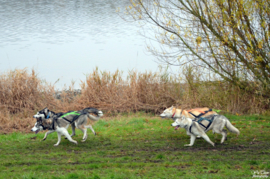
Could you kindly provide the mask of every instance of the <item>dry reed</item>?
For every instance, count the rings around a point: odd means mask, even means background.
[[[187,70],[183,70],[183,74],[176,77],[171,76],[165,71],[158,73],[153,73],[149,72],[141,73],[134,71],[130,71],[127,78],[123,80],[123,73],[117,71],[113,73],[104,71],[102,72],[96,69],[87,77],[86,81],[81,81],[81,94],[74,96],[74,90],[72,85],[66,90],[61,93],[61,99],[56,99],[54,87],[43,82],[38,78],[34,70],[29,73],[26,69],[10,71],[0,76],[0,133],[6,133],[16,131],[29,132],[35,121],[32,117],[37,111],[47,107],[56,112],[63,112],[73,110],[79,110],[88,107],[94,107],[103,110],[106,115],[113,115],[124,112],[130,112],[143,111],[147,112],[160,113],[163,109],[172,105],[176,105],[186,109],[190,108],[206,106],[212,108],[240,114],[263,113],[269,110],[269,100],[257,95],[249,93],[227,83],[211,78],[211,80],[203,79],[201,74],[193,69],[187,68]]]

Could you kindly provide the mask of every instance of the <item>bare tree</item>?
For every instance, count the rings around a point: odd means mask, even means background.
[[[270,50],[269,52],[270,44],[270,1],[266,0],[131,0],[132,5],[126,8],[127,13],[135,19],[154,24],[155,28],[155,38],[160,43],[162,48],[158,50],[153,47],[149,50],[154,54],[158,56],[160,61],[172,65],[181,65],[188,63],[195,67],[200,66],[207,70],[219,75],[222,79],[251,92],[257,92],[267,97],[270,97]]]

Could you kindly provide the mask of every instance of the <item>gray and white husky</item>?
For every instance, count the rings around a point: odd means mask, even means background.
[[[180,117],[176,119],[174,123],[171,125],[177,128],[179,127],[184,128],[186,129],[187,135],[191,136],[190,140],[190,144],[183,145],[186,146],[193,146],[194,143],[197,135],[203,138],[209,143],[214,146],[215,145],[209,138],[206,133],[210,130],[214,131],[212,132],[214,133],[218,133],[222,135],[221,143],[223,143],[226,138],[227,134],[227,131],[223,129],[225,125],[230,132],[238,134],[237,135],[237,137],[240,133],[239,130],[230,123],[230,122],[225,116],[221,115],[213,115],[212,117],[212,121],[207,128],[203,125],[202,125],[198,122],[194,121],[190,118],[183,116]]]
[[[60,145],[59,144],[61,140],[61,135],[63,135],[70,141],[77,144],[77,141],[73,140],[71,137],[75,135],[75,126],[79,129],[84,133],[82,142],[84,142],[87,138],[87,128],[91,129],[94,134],[96,135],[95,131],[94,130],[90,124],[87,124],[87,118],[91,119],[91,120],[95,121],[99,120],[99,118],[103,116],[103,112],[95,108],[86,108],[82,110],[78,111],[70,111],[66,113],[56,113],[52,111],[51,112],[48,108],[44,108],[44,109],[40,111],[35,115],[33,117],[37,119],[37,121],[34,126],[31,130],[37,134],[40,131],[48,129],[50,131],[47,131],[43,139],[44,141],[47,137],[47,135],[56,131],[58,134],[58,141],[54,146]],[[67,129],[71,124],[72,128],[72,133],[73,134],[69,135]],[[95,114],[96,116],[92,115],[91,113]]]

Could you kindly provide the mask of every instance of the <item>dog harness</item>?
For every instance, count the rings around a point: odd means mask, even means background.
[[[195,122],[196,122],[201,125],[201,126],[205,128],[205,131],[210,127],[214,119],[214,116],[216,115],[214,115],[209,119],[201,117],[197,122],[196,119],[192,121],[192,123],[189,128],[189,133],[191,133],[192,135],[191,129],[194,123]],[[210,123],[206,126],[203,124],[202,123],[203,120],[206,120]]]
[[[63,115],[62,111],[61,113],[57,113],[53,118],[52,127],[48,127],[45,129],[54,130],[55,130],[55,126],[54,123],[56,122],[59,127],[59,125],[57,120],[59,117],[59,116]]]
[[[82,114],[78,113],[76,112],[78,111],[70,111],[61,116],[59,117],[69,122],[70,123],[72,123]],[[72,121],[71,121],[64,117],[70,115],[75,115],[77,116],[73,117]]]
[[[214,115],[215,116],[214,114],[211,118],[208,118],[202,117],[198,119],[200,120],[196,121],[196,119],[192,121],[198,122],[196,123],[200,124],[203,128],[204,127],[206,131],[210,126],[212,123],[214,119]],[[203,124],[202,123],[203,120],[206,120],[210,123],[206,126]]]
[[[189,131],[192,135],[191,129],[194,122],[195,121],[193,121],[189,128]]]
[[[196,118],[198,118],[207,113],[213,110],[211,109],[207,110],[209,111],[204,111],[204,113],[202,113],[197,116],[191,112],[188,112]]]

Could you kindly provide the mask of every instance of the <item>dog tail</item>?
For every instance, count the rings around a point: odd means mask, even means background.
[[[103,116],[103,112],[102,111],[95,108],[88,107],[90,108],[86,108],[81,111],[83,114],[92,113],[98,116],[98,117],[102,117]]]
[[[90,114],[87,114],[87,117],[90,119],[94,121],[98,121],[100,117],[98,116],[94,116]]]
[[[95,108],[89,107],[88,108],[84,108],[82,111],[82,113],[95,113],[97,115],[99,110]]]
[[[240,132],[237,128],[233,126],[229,120],[227,120],[225,126],[226,124],[226,127],[230,132],[238,134],[237,135],[237,137],[240,133]]]

